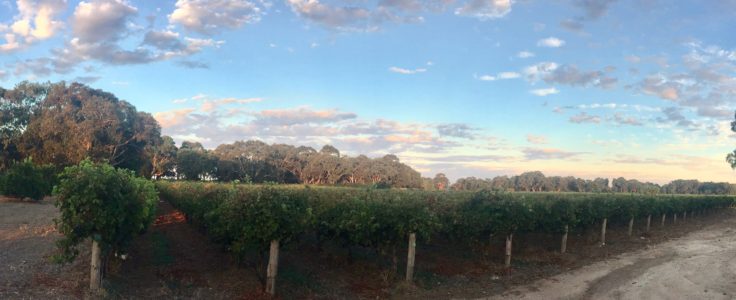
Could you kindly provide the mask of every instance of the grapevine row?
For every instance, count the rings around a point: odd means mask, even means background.
[[[584,229],[602,225],[602,243],[605,243],[605,227],[607,221],[629,222],[631,228],[634,219],[646,218],[648,228],[652,218],[702,213],[733,206],[735,197],[727,196],[683,195],[657,195],[562,193],[502,193],[489,191],[471,192],[448,192],[426,191],[268,185],[245,185],[181,182],[159,182],[158,186],[161,196],[186,214],[190,220],[204,227],[213,238],[228,245],[230,250],[241,257],[253,250],[263,251],[271,245],[272,256],[274,251],[274,241],[282,245],[305,233],[315,233],[319,239],[340,241],[345,246],[365,246],[386,253],[406,243],[407,238],[417,238],[423,242],[438,234],[460,243],[487,241],[489,235],[507,235],[507,265],[510,261],[511,236],[521,232],[543,232],[564,234],[562,249],[563,253],[568,229]],[[413,255],[408,259],[413,263]]]

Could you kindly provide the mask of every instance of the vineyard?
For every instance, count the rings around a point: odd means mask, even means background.
[[[565,252],[569,232],[576,230],[600,230],[600,245],[605,245],[606,226],[611,222],[628,224],[628,231],[631,236],[635,220],[646,220],[646,232],[653,226],[706,214],[733,205],[735,198],[728,196],[612,194],[568,193],[504,193],[488,191],[472,192],[454,192],[318,187],[295,185],[248,185],[178,182],[158,182],[161,197],[185,213],[192,222],[204,228],[211,238],[226,245],[237,257],[244,258],[269,251],[266,288],[269,293],[274,293],[280,247],[306,236],[314,237],[319,241],[337,242],[344,247],[365,247],[392,258],[396,271],[397,249],[408,249],[406,272],[406,279],[412,281],[417,243],[423,243],[439,237],[457,244],[475,245],[487,243],[491,236],[506,236],[505,265],[511,267],[513,235],[519,233],[543,233],[560,234],[559,252]]]

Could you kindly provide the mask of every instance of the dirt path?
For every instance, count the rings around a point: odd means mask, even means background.
[[[514,288],[500,295],[483,299],[733,299],[736,295],[736,218],[728,218],[703,229],[670,241],[652,246],[647,249],[625,254],[592,264],[579,269]]]
[[[146,233],[135,240],[130,253],[130,258],[110,273],[108,291],[113,298],[130,299],[250,299],[266,298],[262,291],[261,284],[250,269],[239,267],[236,261],[218,244],[213,242],[195,226],[187,223],[185,216],[175,209],[168,202],[160,201],[155,222]]]

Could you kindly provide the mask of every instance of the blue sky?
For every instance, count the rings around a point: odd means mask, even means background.
[[[258,139],[271,143],[301,144],[316,147],[331,143],[348,155],[394,153],[428,177],[443,171],[453,179],[462,176],[489,177],[538,169],[549,175],[573,175],[588,178],[621,176],[663,183],[679,177],[733,182],[734,173],[723,159],[736,145],[729,127],[736,105],[736,1],[592,0],[518,1],[500,0],[335,0],[251,0],[101,1],[20,0],[0,2],[0,86],[11,87],[21,81],[80,81],[111,92],[153,115],[176,141],[197,140],[211,148],[237,140]]]

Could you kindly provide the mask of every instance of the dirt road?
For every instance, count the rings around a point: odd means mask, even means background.
[[[736,298],[736,219],[729,218],[679,238],[638,251],[625,254],[572,271],[514,288],[500,295],[485,299],[732,299]]]

